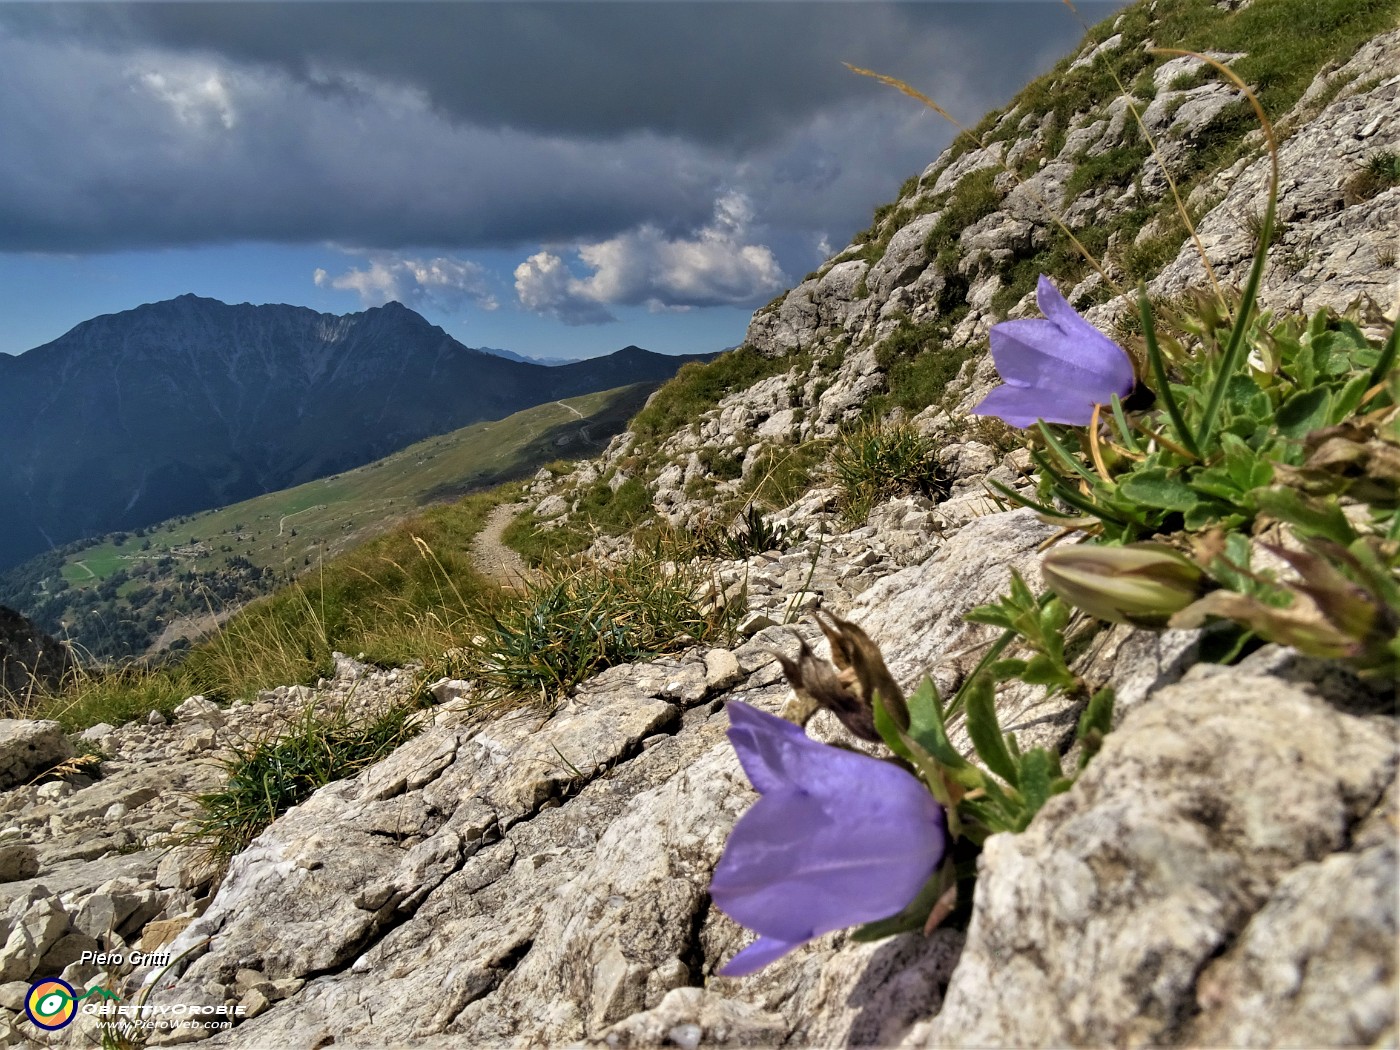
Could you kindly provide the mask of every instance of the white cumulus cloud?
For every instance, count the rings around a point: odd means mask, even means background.
[[[580,245],[575,252],[586,273],[580,276],[571,271],[559,255],[544,250],[531,256],[515,269],[515,285],[520,304],[533,312],[554,316],[571,325],[603,323],[615,319],[608,306],[644,306],[652,312],[685,310],[694,307],[743,304],[755,301],[784,287],[789,281],[769,246],[750,243],[754,216],[751,201],[741,192],[727,192],[716,201],[712,220],[687,238],[672,238],[650,223],[603,241]]]
[[[313,276],[315,285],[356,292],[364,306],[375,306],[393,300],[415,307],[431,306],[449,312],[469,303],[483,310],[496,310],[500,304],[490,289],[485,268],[468,260],[444,256],[427,259],[412,258],[388,253],[372,253],[365,268],[353,268],[334,278],[323,268],[316,269]]]

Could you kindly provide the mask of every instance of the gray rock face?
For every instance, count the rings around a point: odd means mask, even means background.
[[[84,950],[125,955],[132,950],[153,951],[169,941],[208,905],[214,871],[196,848],[170,848],[199,810],[194,796],[217,788],[227,775],[221,761],[229,746],[273,734],[312,705],[323,714],[341,710],[351,719],[374,714],[413,687],[413,675],[370,668],[337,655],[335,677],[315,690],[299,686],[264,691],[255,701],[224,709],[200,696],[186,699],[172,722],[143,720],[119,727],[99,726],[95,735],[105,754],[99,780],[83,777],[36,786],[21,783],[0,794],[0,985],[59,975],[76,987],[103,982],[119,985],[130,968],[122,965],[107,973],[79,960]],[[57,723],[20,723],[12,739],[29,739],[37,731],[50,756],[73,754]],[[32,1030],[0,996],[0,1046],[32,1045]],[[71,1030],[78,1046],[96,1037],[89,1020]]]
[[[7,607],[0,606],[0,699],[8,695],[23,698],[36,690],[40,692],[59,683],[63,675],[72,665],[72,655],[69,649],[37,629],[29,620]]]
[[[235,863],[208,910],[171,945],[195,951],[185,975],[154,990],[157,1001],[252,1004],[248,1016],[216,1045],[609,1045],[1074,1045],[1186,1043],[1260,1045],[1372,1042],[1394,1027],[1396,726],[1391,716],[1350,713],[1345,677],[1314,674],[1265,650],[1240,670],[1196,669],[1179,682],[1192,637],[1114,630],[1085,659],[1130,699],[1115,731],[1074,790],[1053,800],[1025,833],[988,842],[971,929],[857,945],[840,932],[821,937],[748,979],[713,975],[749,936],[709,906],[705,888],[730,828],[754,797],[726,740],[722,702],[738,698],[776,712],[790,695],[766,653],[795,644],[791,628],[769,627],[746,646],[613,669],[590,681],[554,716],[516,714],[487,724],[450,699],[433,728],[354,780],[330,786],[271,826]],[[1036,546],[1050,530],[1025,511],[984,516],[965,526],[922,565],[885,576],[850,611],[885,648],[895,675],[909,685],[928,670],[949,690],[980,650],[960,613],[999,592],[1013,566],[1034,581]],[[1011,691],[1000,702],[1024,743],[1064,744],[1074,711]],[[811,730],[826,740],[841,734],[820,715]],[[279,1000],[263,985],[294,988]],[[1344,985],[1349,1007],[1334,1009]]]
[[[1324,306],[1342,309],[1363,294],[1384,305],[1393,304],[1400,289],[1400,271],[1394,264],[1396,243],[1400,243],[1400,189],[1392,188],[1364,202],[1347,198],[1346,186],[1372,155],[1400,147],[1400,81],[1392,73],[1400,64],[1400,30],[1374,38],[1341,68],[1320,79],[1298,109],[1309,117],[1280,147],[1280,164],[1284,179],[1279,202],[1279,218],[1286,230],[1270,252],[1271,265],[1266,269],[1260,297],[1273,309],[1312,311]],[[1215,188],[1224,196],[1197,229],[1222,283],[1242,282],[1253,257],[1252,217],[1261,214],[1267,189],[1268,163],[1264,158]],[[1204,269],[1194,250],[1188,244],[1149,286],[1151,293],[1169,297],[1205,283]],[[1309,97],[1322,96],[1329,86],[1338,89],[1337,97],[1320,111],[1309,111]],[[1113,302],[1104,308],[1110,315],[1120,307]]]
[[[1355,1043],[1383,1040],[1395,1024],[1395,719],[1363,712],[1348,680],[1266,648],[1239,669],[1186,668],[1193,636],[1114,629],[1084,655],[1085,674],[1115,683],[1125,699],[1118,726],[1075,789],[1051,802],[1024,835],[993,837],[984,853],[972,927],[858,945],[842,931],[822,936],[747,979],[720,979],[715,973],[751,936],[710,906],[706,888],[731,827],[755,798],[726,739],[725,702],[738,698],[776,713],[791,697],[770,653],[794,653],[798,634],[823,649],[812,626],[769,626],[736,650],[712,649],[603,672],[552,715],[522,712],[491,720],[472,710],[468,684],[442,682],[433,726],[359,777],[328,786],[274,823],[233,864],[211,901],[195,906],[177,853],[157,871],[58,896],[36,883],[16,883],[0,953],[0,978],[15,982],[91,943],[169,943],[185,969],[150,986],[153,1002],[245,1006],[243,1021],[211,1040],[217,1046],[527,1046],[1018,1045]],[[983,630],[961,623],[966,608],[997,596],[1016,567],[1035,585],[1037,545],[1054,530],[1024,511],[977,516],[943,539],[921,564],[893,572],[878,556],[860,571],[885,574],[849,605],[907,686],[930,672],[947,693],[979,655]],[[1065,746],[1077,711],[1034,690],[1006,690],[998,703],[1023,743]],[[892,526],[932,512],[912,499],[881,512]],[[779,595],[790,583],[780,557],[757,561]],[[986,466],[980,447],[968,442],[948,463]],[[822,740],[843,736],[822,714],[810,728]],[[185,716],[163,732],[213,714],[192,703]]]
[[[1271,678],[1191,675],[1127,717],[1072,791],[1051,801],[1025,834],[991,838],[982,857],[974,918],[944,1008],[915,1042],[927,1046],[1229,1045],[1366,1045],[1395,1029],[1396,882],[1394,834],[1369,837],[1355,832],[1383,819],[1383,794],[1396,775],[1396,740],[1393,720],[1360,718],[1339,712],[1311,691]],[[1319,989],[1345,974],[1364,975],[1348,1008],[1319,1001]],[[1327,874],[1348,875],[1345,905],[1336,890],[1304,898]]]
[[[27,783],[53,766],[73,755],[73,749],[58,722],[45,720],[0,719],[0,790]]]
[[[872,266],[867,277],[868,290],[879,299],[886,298],[894,289],[911,281],[923,271],[929,260],[924,244],[929,232],[937,222],[940,215],[933,213],[915,219],[894,234],[882,258]]]

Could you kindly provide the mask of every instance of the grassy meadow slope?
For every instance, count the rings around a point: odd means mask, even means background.
[[[141,652],[148,644],[169,645],[181,636],[206,630],[212,617],[288,581],[322,560],[350,549],[422,507],[523,477],[549,462],[595,453],[639,409],[656,385],[645,383],[549,403],[422,441],[378,461],[345,472],[204,513],[181,517],[132,533],[118,533],[38,558],[0,577],[0,602],[24,607],[53,631],[60,631],[97,656],[116,657]]]

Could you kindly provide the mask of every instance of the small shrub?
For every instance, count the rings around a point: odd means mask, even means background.
[[[844,516],[851,522],[863,521],[875,504],[886,499],[917,492],[932,496],[943,492],[945,484],[931,441],[908,424],[867,423],[845,433],[832,453],[831,475],[841,490],[840,505]]]
[[[786,526],[773,526],[755,503],[750,503],[737,523],[728,531],[723,540],[722,549],[729,557],[741,559],[770,550],[783,550],[787,547],[788,531]]]

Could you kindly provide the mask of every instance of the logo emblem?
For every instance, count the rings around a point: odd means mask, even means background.
[[[25,1010],[30,1020],[39,1028],[49,1031],[57,1031],[71,1023],[76,1013],[76,994],[69,984],[59,978],[48,978],[36,982],[31,985],[25,1001]]]

